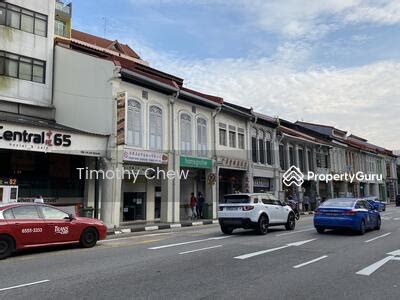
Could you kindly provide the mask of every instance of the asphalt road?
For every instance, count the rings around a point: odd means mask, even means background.
[[[0,263],[0,299],[161,299],[355,299],[400,299],[400,208],[390,207],[382,215],[382,230],[368,232],[362,236],[344,232],[330,231],[319,235],[312,227],[312,216],[305,216],[297,223],[295,231],[285,231],[283,227],[272,228],[266,236],[258,236],[253,231],[236,230],[232,236],[221,235],[218,225],[193,227],[125,236],[100,242],[94,249],[83,249],[68,247],[22,252]]]

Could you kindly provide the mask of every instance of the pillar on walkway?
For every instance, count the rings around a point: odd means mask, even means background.
[[[121,179],[116,176],[114,178],[108,179],[106,178],[101,180],[101,218],[108,228],[115,228],[120,226],[121,206]],[[106,159],[102,159],[101,164],[101,169],[106,173],[108,169],[116,175],[118,166],[110,160]],[[122,163],[118,168],[122,169]]]

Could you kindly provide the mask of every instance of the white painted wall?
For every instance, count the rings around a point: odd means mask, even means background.
[[[102,59],[59,46],[55,46],[55,71],[54,94],[54,105],[56,108],[56,121],[61,124],[82,130],[92,133],[108,135],[112,133],[113,102],[112,93],[112,84],[114,65],[111,61]]]

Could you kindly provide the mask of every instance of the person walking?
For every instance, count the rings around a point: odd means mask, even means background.
[[[196,219],[197,217],[197,200],[195,196],[194,197],[194,193],[191,193],[190,204],[190,205],[192,212],[192,219]]]
[[[200,192],[198,192],[197,202],[198,214],[199,218],[203,218],[203,211],[205,200],[205,199],[202,193]]]
[[[310,198],[308,195],[305,195],[303,198],[304,210],[307,212],[309,208]]]

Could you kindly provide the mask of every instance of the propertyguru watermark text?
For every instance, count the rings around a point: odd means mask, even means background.
[[[123,169],[115,168],[117,169],[99,170],[92,170],[86,167],[84,168],[76,168],[78,171],[80,180],[87,179],[120,179],[118,180],[126,179],[131,180],[135,183],[139,176],[142,175],[149,180],[167,180],[165,179],[172,180],[176,178],[187,180],[189,174],[189,170],[165,170],[158,168],[148,168],[144,170],[131,170]]]
[[[367,174],[360,171],[356,173],[352,174],[351,173],[333,174],[320,174],[309,171],[306,175],[304,179],[307,180],[324,181],[328,183],[328,182],[333,181],[344,181],[352,183],[356,181],[382,181],[383,179],[383,175],[381,174]]]

